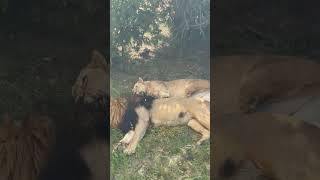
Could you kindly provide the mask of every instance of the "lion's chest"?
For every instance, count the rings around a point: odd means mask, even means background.
[[[187,123],[190,119],[190,117],[185,108],[185,107],[178,103],[170,102],[168,103],[154,103],[152,108],[150,112],[151,118],[152,123],[156,126],[166,125],[167,126],[173,126]]]

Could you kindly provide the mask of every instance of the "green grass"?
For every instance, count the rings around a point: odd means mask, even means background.
[[[127,179],[209,179],[210,167],[210,150],[209,141],[200,146],[196,146],[195,143],[200,136],[187,127],[161,127],[156,129],[154,128],[147,131],[146,136],[142,139],[137,148],[135,154],[131,155],[126,155],[120,150],[116,151],[111,154],[111,173],[114,178],[118,180]],[[111,144],[114,145],[121,139],[121,133],[117,130],[112,129],[111,132]]]
[[[209,140],[200,146],[194,145],[201,136],[186,126],[180,126],[178,127],[168,127],[150,128],[137,147],[135,154],[131,155],[124,154],[121,149],[111,152],[111,179],[122,180],[130,179],[134,180],[137,179],[141,180],[146,179],[150,180],[155,179],[172,180],[170,179],[199,180],[205,180],[209,179],[210,169],[210,151]],[[130,94],[133,84],[137,81],[138,77],[142,77],[148,80],[154,79],[163,80],[167,80],[183,78],[204,78],[208,79],[209,71],[204,71],[202,67],[194,69],[197,65],[197,60],[158,60],[141,65],[124,72],[117,69],[111,69],[111,96],[116,97],[125,94]],[[124,136],[116,129],[111,129],[111,149]]]

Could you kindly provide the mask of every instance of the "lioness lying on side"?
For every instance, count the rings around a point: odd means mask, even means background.
[[[135,84],[132,90],[133,94],[141,94],[145,93],[150,96],[157,98],[181,97],[188,97],[200,91],[202,91],[210,89],[210,81],[208,80],[196,79],[180,79],[169,81],[145,81],[141,78],[139,76],[139,79]]]
[[[204,102],[192,97],[184,98],[180,97],[170,98],[156,99],[152,96],[140,95],[135,95],[135,100],[129,103],[119,128],[121,129],[125,136],[120,142],[120,144],[125,145],[124,153],[129,154],[134,153],[138,143],[143,137],[151,122],[155,127],[160,126],[174,126],[186,124],[194,130],[202,135],[201,139],[196,143],[199,145],[204,141],[210,138],[210,106],[208,102]]]

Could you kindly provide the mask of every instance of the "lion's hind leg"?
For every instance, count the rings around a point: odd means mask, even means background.
[[[210,131],[208,130],[203,126],[195,119],[191,119],[188,123],[187,125],[194,130],[202,135],[201,139],[198,142],[197,140],[197,145],[199,145],[204,141],[209,139],[210,137]]]

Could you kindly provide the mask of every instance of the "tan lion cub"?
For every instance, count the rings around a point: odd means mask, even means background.
[[[157,98],[180,97],[188,97],[195,93],[199,91],[204,90],[210,89],[210,84],[209,80],[195,79],[181,79],[169,81],[145,81],[141,78],[139,76],[139,79],[135,84],[132,90],[133,93],[138,94],[146,93],[148,95],[153,96]]]
[[[199,145],[204,141],[210,138],[210,106],[208,102],[204,102],[192,97],[184,98],[180,97],[155,99],[154,97],[150,96],[141,96],[139,102],[136,103],[137,106],[129,107],[126,112],[120,128],[126,135],[119,143],[127,145],[123,153],[130,154],[134,153],[138,143],[143,137],[150,123],[151,122],[155,127],[160,126],[174,126],[186,124],[194,130],[202,135],[201,139],[196,143]],[[130,125],[130,128],[127,126]]]

